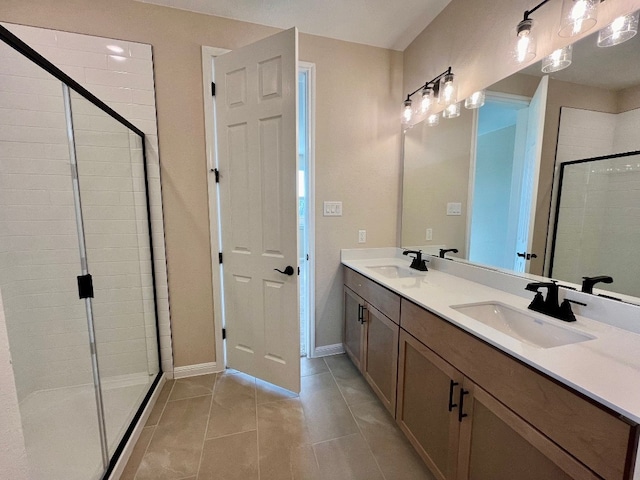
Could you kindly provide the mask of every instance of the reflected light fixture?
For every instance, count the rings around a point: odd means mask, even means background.
[[[568,45],[563,48],[558,49],[553,52],[542,60],[542,72],[547,73],[557,72],[570,66],[572,59],[572,45]]]
[[[112,52],[117,54],[121,54],[124,53],[124,49],[121,47],[117,45],[107,45],[106,48]]]
[[[440,113],[436,113],[428,116],[426,121],[428,126],[437,126],[439,123],[440,117]]]
[[[464,104],[465,108],[470,109],[476,109],[481,107],[484,105],[486,96],[484,89],[479,91],[475,92],[469,97],[465,100]]]
[[[624,42],[634,37],[637,33],[640,14],[640,10],[630,14],[616,18],[612,23],[599,32],[597,44],[600,47],[607,47],[616,45]]]
[[[560,29],[558,33],[561,37],[570,37],[578,35],[592,28],[597,23],[597,6],[601,0],[563,0],[562,6],[561,21]]]
[[[442,114],[444,118],[450,119],[453,118],[460,116],[461,112],[460,103],[452,103],[446,107]]]

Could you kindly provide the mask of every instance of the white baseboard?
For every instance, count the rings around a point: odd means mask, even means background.
[[[211,362],[207,363],[197,364],[178,367],[174,367],[173,374],[173,378],[177,379],[201,375],[215,373],[222,370],[217,368],[216,362]]]
[[[311,356],[312,358],[328,356],[340,354],[344,353],[344,348],[342,343],[337,344],[322,346],[314,348]]]

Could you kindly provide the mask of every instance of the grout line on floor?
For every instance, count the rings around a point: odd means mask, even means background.
[[[215,373],[214,382],[211,394],[211,400],[207,417],[206,422],[206,426],[202,443],[201,453],[196,472],[196,480],[199,476],[201,466],[204,454],[204,444],[206,443],[208,431],[208,427],[210,422],[210,417],[215,394],[218,383],[219,373]]]
[[[260,480],[261,474],[260,459],[259,426],[258,412],[257,385],[257,381],[255,377],[253,382],[254,390],[254,410],[256,426],[256,448],[257,462],[258,480]]]
[[[378,460],[376,456],[371,449],[370,445],[366,438],[363,434],[361,429],[355,417],[351,408],[337,382],[331,368],[327,365],[328,367],[334,382],[336,385],[347,407],[358,430],[358,431],[365,443],[369,452],[373,458],[383,480],[387,480],[379,464]],[[352,362],[345,352],[345,357],[347,361]],[[364,375],[361,376],[364,378]]]

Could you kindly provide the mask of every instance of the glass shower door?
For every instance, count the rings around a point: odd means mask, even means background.
[[[95,400],[90,347],[84,303],[78,297],[77,277],[81,272],[77,229],[62,83],[13,49],[0,42],[0,283],[29,468],[33,480],[83,480],[100,478],[104,470],[99,431],[100,422]]]
[[[151,250],[142,137],[137,134],[79,95],[71,93],[71,104],[78,177],[88,268],[92,278],[94,294],[92,300],[97,356],[108,456],[112,456],[137,412],[159,371]]]

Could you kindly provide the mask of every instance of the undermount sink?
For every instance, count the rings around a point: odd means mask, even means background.
[[[557,325],[555,320],[548,321],[541,315],[519,310],[498,302],[484,302],[480,303],[451,306],[451,308],[509,336],[524,343],[541,348],[550,348],[592,340],[596,337],[580,332],[568,327]]]
[[[399,266],[395,265],[384,265],[382,266],[377,266],[367,267],[367,268],[388,278],[404,278],[418,276],[424,276],[427,272],[420,271],[411,269],[408,267]]]

